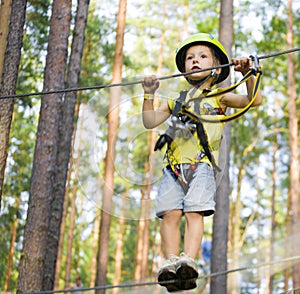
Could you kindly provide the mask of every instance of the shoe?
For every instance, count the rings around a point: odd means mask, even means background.
[[[176,275],[179,280],[180,280],[179,285],[180,290],[189,290],[193,289],[197,287],[197,279],[199,275],[198,270],[198,268],[196,262],[192,258],[188,256],[184,253],[181,253],[179,260],[176,263]]]
[[[174,255],[173,257],[173,254],[170,258],[165,260],[162,266],[159,270],[157,279],[159,284],[162,286],[166,287],[168,292],[175,292],[180,290],[178,286],[179,286],[177,282],[176,283],[177,278],[176,273],[176,263],[179,259],[179,257]]]

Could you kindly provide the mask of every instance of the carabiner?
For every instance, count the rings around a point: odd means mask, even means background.
[[[252,64],[251,69],[254,74],[257,74],[259,71],[261,74],[261,68],[259,64],[259,60],[257,55],[255,54],[256,55],[251,55],[248,57],[252,60]]]

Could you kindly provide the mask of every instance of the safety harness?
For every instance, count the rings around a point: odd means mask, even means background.
[[[208,139],[203,123],[204,122],[214,123],[227,122],[240,116],[250,109],[256,98],[260,84],[261,74],[261,70],[257,63],[240,81],[228,87],[222,89],[216,93],[205,91],[198,97],[190,99],[187,103],[184,103],[188,92],[187,90],[181,91],[179,96],[172,111],[170,127],[161,135],[157,141],[154,149],[155,151],[160,150],[167,144],[167,150],[165,155],[169,164],[166,168],[171,169],[176,179],[178,179],[185,193],[188,191],[190,183],[193,177],[197,164],[174,164],[170,158],[171,156],[171,145],[177,129],[184,128],[188,128],[191,133],[196,132],[199,140],[204,152],[200,152],[197,156],[198,161],[199,161],[206,156],[210,162],[215,172],[220,172],[221,170],[216,163],[209,144]],[[215,108],[209,109],[209,113],[204,114],[217,115],[224,115],[224,117],[213,118],[209,118],[201,116],[200,103],[203,98],[211,98],[234,90],[241,84],[251,78],[252,75],[255,75],[255,83],[253,88],[252,97],[249,103],[241,110],[229,116],[225,116],[221,108]],[[190,107],[191,102],[194,102],[194,111]]]
[[[167,168],[171,169],[176,179],[178,179],[184,191],[187,192],[192,178],[197,166],[198,162],[194,164],[174,164],[172,160],[170,155],[171,151],[171,145],[175,136],[176,131],[186,128],[190,134],[197,132],[197,136],[199,140],[204,152],[200,151],[197,155],[197,159],[200,160],[205,156],[209,159],[215,171],[220,171],[220,168],[216,164],[208,143],[207,135],[202,122],[200,120],[196,120],[180,112],[183,108],[183,103],[185,102],[188,91],[184,90],[180,92],[180,96],[176,100],[175,106],[172,111],[171,122],[169,127],[164,134],[161,135],[156,143],[154,150],[161,150],[167,143],[167,150],[165,155],[167,159],[169,164]],[[219,115],[224,114],[221,108],[212,108],[210,110],[211,114]],[[196,101],[195,106],[195,111],[200,114],[199,101]]]

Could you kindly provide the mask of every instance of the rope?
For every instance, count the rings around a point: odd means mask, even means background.
[[[298,51],[300,51],[300,48],[293,48],[291,49],[290,49],[282,51],[276,53],[272,53],[261,56],[258,57],[259,61],[261,59],[271,58],[269,57],[275,57],[280,55],[292,53]]]
[[[52,90],[37,92],[26,93],[22,94],[18,94],[6,95],[0,96],[0,99],[15,98],[22,98],[30,96],[37,96],[51,94],[56,94],[69,92],[80,91],[91,90],[108,88],[121,86],[125,86],[141,84],[142,82],[140,79],[139,81],[127,82],[123,82],[110,84],[100,85],[81,87],[69,88],[57,90]],[[158,80],[163,80],[180,77],[181,76],[188,75],[194,73],[208,71],[215,69],[231,66],[234,64],[232,63],[228,64],[225,64],[212,67],[199,70],[191,72],[180,73],[162,77],[158,77]]]
[[[158,282],[148,282],[130,283],[126,283],[115,285],[108,285],[98,286],[87,288],[74,289],[54,290],[44,291],[32,292],[22,293],[25,294],[46,294],[74,292],[79,291],[79,290],[83,292],[87,291],[98,290],[104,290],[116,288],[130,288],[135,287],[154,286],[162,284],[166,285],[167,284],[176,282],[176,280],[170,280],[159,284]],[[264,263],[259,264],[246,267],[242,267],[234,269],[213,273],[205,275],[199,276],[198,279],[207,279],[219,276],[226,275],[231,273],[250,270],[275,265],[280,263],[284,263],[294,261],[300,259],[300,255],[295,256],[282,259]],[[290,292],[284,292],[285,294]]]
[[[127,82],[123,82],[110,84],[100,85],[81,87],[70,88],[51,90],[38,92],[34,92],[21,94],[16,94],[6,95],[0,96],[0,99],[17,98],[22,98],[32,96],[37,96],[51,94],[56,94],[70,92],[100,89],[108,88],[112,87],[125,86],[141,84],[143,82],[139,80],[140,81]],[[158,77],[158,80],[163,80],[180,77],[194,73],[209,71],[220,68],[232,66],[233,62],[228,64],[225,64],[208,68],[203,69],[195,71],[175,74],[167,76],[162,77]],[[259,60],[277,56],[285,54],[294,53],[292,52],[300,51],[300,48],[293,48],[291,49],[256,57]]]

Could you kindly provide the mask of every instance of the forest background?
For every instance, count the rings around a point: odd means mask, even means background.
[[[151,145],[165,126],[152,132],[144,129],[141,120],[142,86],[137,82],[145,75],[154,74],[163,77],[177,73],[174,60],[176,46],[188,35],[199,32],[206,32],[219,36],[220,1],[142,1],[127,1],[121,80],[114,71],[117,34],[118,14],[125,1],[85,1],[86,15],[85,41],[82,50],[80,77],[75,87],[87,87],[76,92],[74,111],[74,130],[72,135],[71,154],[67,159],[68,169],[54,281],[43,276],[39,290],[71,288],[78,276],[86,287],[145,281],[153,281],[161,260],[161,247],[159,233],[159,222],[154,215],[154,202],[161,173],[163,152],[152,153]],[[299,252],[290,252],[290,247],[300,238],[300,233],[293,230],[292,220],[300,227],[297,212],[299,197],[299,187],[291,182],[291,173],[296,175],[299,183],[299,135],[291,132],[290,100],[295,101],[296,111],[294,115],[298,131],[299,103],[299,53],[268,58],[261,61],[263,73],[261,88],[264,99],[262,106],[252,110],[231,123],[231,136],[223,138],[230,141],[230,208],[228,216],[228,269],[251,267],[247,270],[227,275],[228,293],[278,293],[298,285],[294,276],[299,259]],[[30,242],[31,231],[46,231],[27,218],[30,205],[37,206],[39,202],[29,201],[29,195],[36,195],[45,188],[39,214],[47,216],[44,208],[52,205],[47,193],[47,184],[35,182],[39,175],[37,166],[34,162],[39,121],[46,102],[57,112],[55,100],[43,95],[29,95],[12,99],[14,104],[1,200],[0,223],[0,289],[9,292],[26,288],[21,280],[30,273],[21,260],[25,260],[27,246],[31,246],[29,255],[39,251],[41,240],[36,237]],[[256,1],[234,0],[232,56],[262,55],[285,50],[290,46],[299,47],[300,1]],[[33,1],[26,2],[26,17],[16,90],[18,94],[35,93],[46,89],[72,88],[71,79],[64,83],[64,78],[54,83],[48,88],[44,76],[49,43],[51,9],[65,1]],[[175,97],[186,84],[182,77],[162,80],[158,98]],[[69,53],[67,61],[71,64],[71,44],[77,35],[75,25],[79,1],[71,7],[71,31],[67,46]],[[116,142],[113,158],[114,178],[107,181],[107,152],[110,138]],[[211,241],[213,233],[213,217],[206,219],[204,241]],[[110,115],[118,108],[118,131],[111,133],[108,128],[112,125]],[[198,293],[208,291],[209,283],[205,278],[199,280]],[[108,181],[113,186],[110,204],[104,201]],[[293,32],[292,43],[288,37],[289,11],[292,12]],[[161,294],[162,287],[151,285],[142,290]],[[122,87],[95,87],[121,81],[129,84]],[[53,166],[48,166],[46,161],[39,161],[51,177]],[[274,261],[280,261],[270,267],[254,267]],[[121,99],[111,108],[114,93]],[[107,216],[107,211],[110,217],[105,229],[101,223]],[[241,77],[232,73],[230,83],[237,81]],[[0,95],[8,95],[3,85],[3,74]],[[101,234],[108,229],[109,235],[105,240]],[[202,268],[203,276],[209,272],[209,267]],[[107,256],[102,256],[105,246],[109,249]],[[100,263],[107,258],[107,269]],[[295,257],[287,262],[279,262],[289,257]],[[123,291],[117,288],[109,291],[116,293]],[[45,123],[44,133],[51,132]],[[296,186],[297,199],[292,198]],[[55,148],[47,141],[49,150]],[[59,101],[67,101],[67,94]],[[236,91],[245,91],[243,85]],[[65,141],[55,141],[57,146]],[[1,8],[8,2],[1,1]],[[291,86],[290,71],[294,82]],[[288,58],[292,58],[292,70]],[[125,291],[135,292],[128,287]],[[4,118],[3,107],[0,113]],[[73,72],[69,66],[69,75]]]

